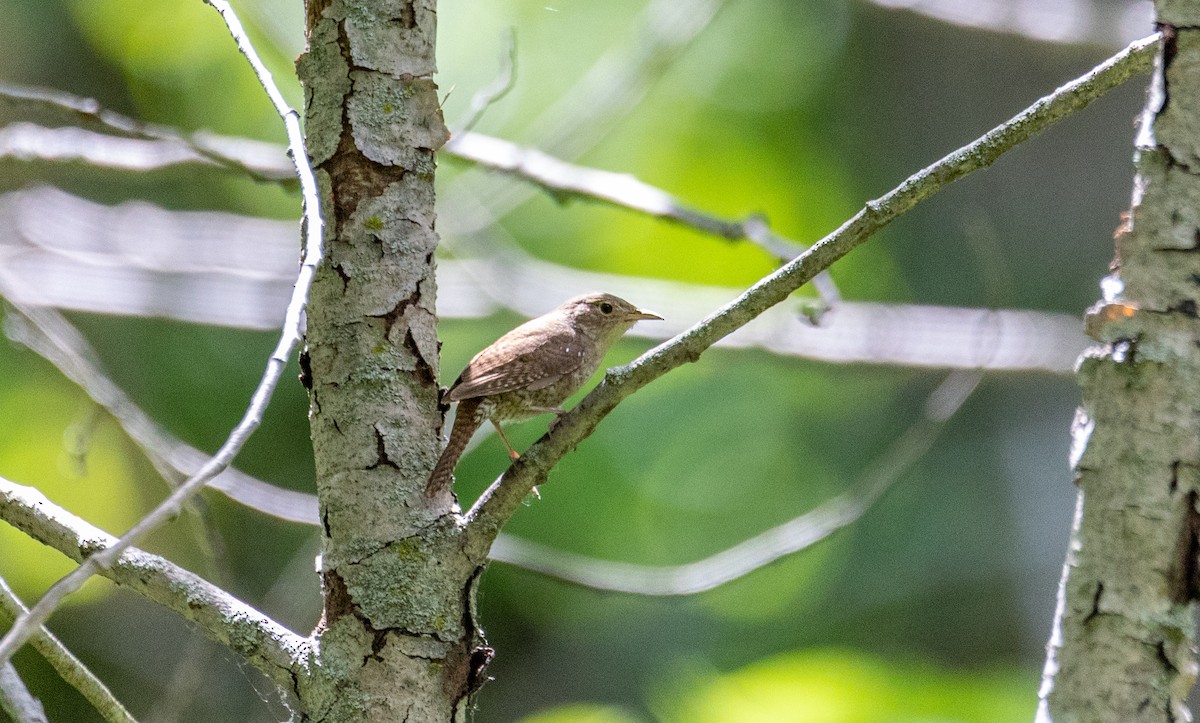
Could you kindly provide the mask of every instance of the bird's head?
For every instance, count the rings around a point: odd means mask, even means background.
[[[613,341],[634,325],[638,320],[662,320],[660,316],[640,309],[624,299],[608,293],[590,293],[569,299],[558,308],[577,328],[598,340]]]

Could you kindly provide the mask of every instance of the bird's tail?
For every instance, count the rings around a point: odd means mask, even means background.
[[[483,423],[483,418],[478,413],[480,399],[466,399],[460,401],[447,445],[440,456],[430,476],[425,489],[425,496],[432,499],[442,491],[450,488],[452,484],[453,472],[458,460],[475,431]]]

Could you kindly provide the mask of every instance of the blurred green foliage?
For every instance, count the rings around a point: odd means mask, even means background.
[[[684,599],[651,599],[593,592],[499,564],[485,576],[479,606],[497,657],[475,719],[535,723],[661,721],[1004,721],[1030,718],[1073,501],[1066,465],[1067,429],[1077,396],[1071,378],[1009,375],[990,377],[937,444],[859,523],[815,547],[710,593]],[[645,97],[610,119],[579,162],[638,176],[707,211],[734,219],[765,212],[777,232],[809,244],[831,231],[863,203],[1097,63],[1113,49],[1057,46],[962,29],[857,1],[730,3],[673,63],[644,67]],[[560,466],[509,531],[575,553],[653,565],[694,561],[800,514],[851,485],[912,422],[940,377],[935,371],[825,365],[754,351],[715,350],[628,400]],[[1130,124],[1142,92],[1137,82],[922,207],[834,267],[834,276],[849,299],[977,306],[997,304],[1078,313],[1092,301],[1111,254],[1110,232],[1128,196]],[[13,0],[0,30],[7,57],[3,80],[64,88],[145,120],[281,142],[284,133],[214,11],[197,0]],[[517,31],[517,87],[483,116],[477,130],[538,147],[537,121],[607,52],[630,58],[646,48],[643,1],[563,2],[439,2],[440,83],[449,125],[457,129],[474,92],[497,76],[507,27]],[[120,532],[163,493],[164,485],[108,418],[98,417],[82,468],[71,458],[73,431],[94,415],[85,397],[31,353],[3,343],[0,354],[0,475],[41,488],[51,499],[111,532]],[[180,720],[276,720],[285,716],[268,686],[230,654],[192,646],[188,626],[95,582],[53,621],[55,629],[107,679],[140,719],[165,704],[181,707]],[[273,343],[272,335],[74,314],[115,380],[170,431],[202,449],[214,450],[239,414]],[[445,238],[448,253],[501,249],[508,241],[543,259],[598,271],[742,288],[775,267],[762,251],[608,208],[556,202],[535,191],[479,239]],[[320,600],[311,562],[316,534],[210,497],[197,510],[155,537],[148,546],[202,573],[301,632],[315,624]],[[51,166],[0,160],[0,192],[43,181],[106,203],[141,197],[170,208],[220,209],[287,219],[298,215],[295,194],[207,169],[124,175],[72,164]],[[291,371],[262,428],[238,462],[241,469],[283,486],[312,490],[304,394]],[[289,65],[302,48],[300,0],[234,3],[292,103],[302,97]],[[0,525],[0,571],[30,600],[67,565]],[[518,321],[501,314],[491,319],[443,322],[443,381],[453,378],[473,353]],[[93,720],[83,702],[27,655],[17,660],[58,720]],[[460,492],[471,499],[507,462],[499,441],[490,437],[459,466]],[[546,428],[543,418],[513,428],[512,439],[522,449]],[[448,190],[471,173],[465,163],[445,160],[440,181]],[[612,352],[611,363],[632,359],[646,344],[628,339]],[[610,109],[594,107],[571,121],[581,128]],[[188,692],[188,675],[216,694]]]

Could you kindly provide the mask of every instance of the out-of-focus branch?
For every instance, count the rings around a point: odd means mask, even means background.
[[[0,157],[32,158],[48,160],[84,160],[107,166],[134,170],[139,167],[163,167],[166,158],[179,162],[206,162],[238,172],[257,180],[295,184],[295,170],[279,153],[281,146],[248,139],[226,137],[208,133],[189,133],[167,126],[144,123],[101,106],[98,101],[55,90],[0,83],[0,103],[19,106],[23,110],[37,110],[64,125],[85,124],[106,133],[90,133],[74,128],[46,128],[33,124],[15,124],[5,127],[0,135]],[[147,159],[158,159],[158,165],[145,165]],[[141,144],[122,143],[123,139],[141,141]]]
[[[5,662],[0,668],[0,710],[6,713],[16,723],[47,723],[47,718],[41,702],[30,693],[11,662]]]
[[[195,149],[196,141],[186,143],[175,140],[129,138],[70,126],[51,128],[21,121],[0,128],[0,159],[10,158],[27,161],[78,162],[111,169],[134,172],[142,172],[175,166],[196,164],[232,170],[255,180],[284,182],[279,174],[291,171],[282,147],[277,144],[232,137],[207,136],[208,152],[203,154]],[[286,176],[289,185],[295,182],[294,172]]]
[[[294,279],[294,224],[215,213],[169,211],[138,202],[108,207],[44,187],[0,195],[0,292],[21,306],[47,306],[141,316],[158,316],[231,327],[276,329]],[[823,361],[912,365],[935,368],[975,368],[1068,373],[1087,341],[1075,316],[1030,311],[970,309],[844,301],[821,328],[813,328],[790,307],[769,310],[747,327],[719,342],[722,346],[763,348],[774,353]],[[737,289],[581,271],[509,252],[497,253],[498,243],[489,243],[490,257],[439,262],[439,314],[444,318],[477,318],[508,309],[529,317],[546,312],[548,301],[599,288],[626,295],[667,316],[667,323],[636,326],[632,334],[665,340],[739,294]],[[147,236],[156,239],[152,247],[145,246]]]
[[[113,417],[133,442],[139,446],[161,475],[174,485],[196,473],[210,460],[210,456],[168,434],[105,374],[91,347],[74,326],[56,311],[43,307],[31,307],[11,300],[15,313],[5,318],[5,330],[9,337],[33,350],[52,364]],[[313,524],[317,517],[317,504],[314,496],[269,484],[229,467],[208,482],[208,486],[251,508],[286,520]],[[4,293],[6,276],[0,269],[0,293]]]
[[[490,558],[583,586],[602,590],[652,596],[682,596],[707,591],[742,577],[779,559],[807,548],[858,520],[900,476],[928,451],[944,425],[960,408],[977,386],[983,375],[977,372],[954,372],[936,388],[926,402],[924,414],[900,436],[851,489],[807,512],[720,552],[690,563],[668,566],[654,566],[597,559],[560,550],[509,535],[499,535],[490,549]]]
[[[482,561],[501,527],[519,507],[531,488],[544,483],[549,472],[564,455],[592,433],[601,420],[625,398],[669,371],[695,360],[718,340],[739,329],[871,237],[878,230],[957,179],[992,164],[997,158],[1056,122],[1078,111],[1137,73],[1149,68],[1161,34],[1156,34],[1131,45],[1085,75],[1057,89],[1005,123],[912,176],[879,199],[870,202],[842,226],[794,260],[774,272],[682,334],[648,352],[629,365],[608,370],[603,383],[587,395],[578,406],[559,418],[554,430],[543,436],[495,482],[487,489],[467,514],[469,552]]]
[[[711,589],[746,574],[778,558],[799,551],[858,519],[902,472],[928,449],[943,423],[961,406],[979,378],[977,373],[955,373],[931,395],[923,419],[907,431],[854,489],[791,521],[701,561],[670,567],[657,567],[602,560],[582,556],[501,533],[492,546],[489,558],[589,587],[646,595],[685,595]],[[9,319],[10,333],[56,366],[114,416],[151,460],[180,472],[184,465],[202,465],[208,457],[165,433],[100,370],[85,342],[64,318],[46,309],[34,309],[28,319]],[[317,499],[314,495],[283,489],[231,469],[210,482],[211,486],[252,509],[294,522],[315,526],[319,524]]]
[[[303,315],[311,282],[322,255],[323,224],[319,210],[318,191],[314,173],[309,163],[298,113],[287,105],[267,70],[255,52],[231,7],[223,0],[205,0],[220,12],[239,48],[246,57],[282,119],[289,137],[289,150],[301,184],[304,212],[305,252],[283,326],[281,337],[267,364],[266,369],[242,418],[210,461],[121,537],[83,560],[80,566],[54,584],[28,612],[18,618],[0,642],[0,661],[6,661],[52,613],[65,596],[77,590],[93,575],[116,563],[123,552],[150,531],[177,514],[188,499],[204,487],[207,482],[229,466],[261,421],[263,413],[302,334]]]
[[[505,37],[505,52],[501,60],[502,65],[499,75],[490,83],[482,88],[473,95],[466,117],[462,120],[459,129],[452,132],[452,137],[469,133],[482,118],[487,109],[503,98],[515,87],[517,56],[516,34],[515,29],[510,27]]]
[[[97,711],[108,723],[137,723],[135,719],[105,685],[48,630],[42,626],[30,640],[31,644],[55,670],[61,678],[77,690]],[[0,577],[0,609],[8,619],[14,619],[25,612],[26,608],[4,579]]]
[[[445,145],[445,152],[486,169],[512,175],[540,187],[560,202],[576,199],[614,206],[689,227],[695,230],[732,241],[751,241],[761,246],[775,257],[786,261],[796,257],[805,247],[771,233],[758,216],[743,220],[725,219],[691,207],[665,191],[643,182],[631,175],[580,166],[558,159],[540,150],[521,146],[509,141],[473,132],[455,136]]]
[[[905,10],[955,25],[1015,35],[1034,41],[1080,44],[1087,43],[1113,47],[1119,47],[1139,37],[1154,21],[1150,2],[1105,2],[1098,0],[1038,0],[1032,3],[1021,0],[867,0],[873,4],[890,9]]]
[[[291,689],[294,674],[299,675],[310,650],[309,642],[218,587],[158,556],[128,546],[101,572],[104,576],[178,613],[196,625],[210,638],[230,648],[277,682]],[[112,550],[118,540],[54,504],[38,490],[0,478],[0,518],[34,539],[80,562]]]

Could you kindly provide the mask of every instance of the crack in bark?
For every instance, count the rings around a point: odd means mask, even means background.
[[[1165,641],[1160,640],[1155,646],[1157,657],[1160,663],[1168,673],[1174,675],[1180,672],[1173,662],[1172,662],[1167,654]]]
[[[343,580],[336,570],[328,570],[323,572],[322,579],[324,590],[325,606],[317,630],[321,631],[327,628],[344,615],[356,615],[356,606]]]
[[[339,277],[342,283],[342,291],[344,295],[347,290],[351,277],[339,263],[331,263],[330,267]]]
[[[349,96],[355,92],[352,79],[352,86],[349,92],[341,98],[342,130],[335,152],[320,167],[329,174],[337,240],[343,238],[343,228],[357,208],[357,200],[380,197],[389,185],[402,179],[407,172],[403,167],[380,164],[365,156],[357,146],[353,132],[353,125],[349,116]],[[338,23],[338,45],[346,65],[348,74],[356,70],[344,24]],[[377,72],[370,69],[362,69],[362,72]]]
[[[409,307],[417,304],[421,298],[420,290],[416,288],[408,297],[398,300],[394,306],[388,311],[381,314],[369,315],[369,318],[381,319],[384,323],[384,337],[390,339],[392,331],[397,321],[403,317],[405,312]],[[418,353],[414,355],[420,360],[422,356]]]
[[[385,441],[383,433],[379,430],[378,425],[372,425],[376,440],[377,460],[363,469],[372,470],[385,466],[396,470],[400,469],[399,465],[392,461],[387,453]]]
[[[413,0],[407,0],[400,9],[399,15],[392,19],[391,22],[400,24],[405,30],[410,30],[416,27],[416,15]]]
[[[1200,514],[1197,510],[1198,491],[1192,489],[1184,497],[1185,509],[1175,556],[1170,568],[1168,578],[1170,599],[1174,604],[1183,605],[1200,599]]]
[[[298,363],[300,370],[298,378],[303,387],[311,393],[313,384],[311,365],[311,359],[307,345],[300,352],[298,356]]]
[[[1098,582],[1093,597],[1091,608],[1089,612],[1085,617],[1083,621],[1085,625],[1098,616],[1102,614],[1100,608],[1101,600],[1104,593],[1104,586],[1103,582]]]
[[[1176,304],[1165,309],[1164,313],[1179,313],[1189,318],[1194,319],[1200,318],[1198,311],[1197,302],[1193,299],[1183,299]]]

